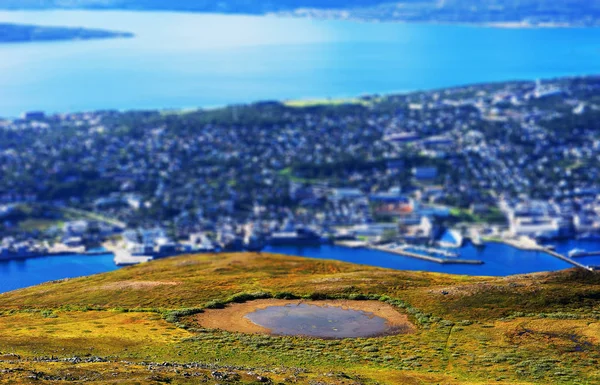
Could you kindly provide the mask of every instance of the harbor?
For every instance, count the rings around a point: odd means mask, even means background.
[[[574,240],[566,242],[557,242],[555,255],[543,250],[532,251],[522,250],[506,244],[493,242],[487,243],[485,248],[476,247],[470,242],[454,252],[461,255],[460,260],[466,261],[479,260],[485,264],[456,263],[456,258],[446,258],[455,263],[440,263],[442,258],[404,255],[386,250],[379,250],[362,245],[356,248],[327,244],[316,246],[266,246],[263,251],[271,253],[339,261],[399,270],[417,271],[478,276],[502,276],[564,270],[577,266],[588,270],[597,270],[600,265],[600,257],[593,256],[579,258],[575,261],[564,256],[574,248],[584,248],[588,250],[600,250],[600,242],[585,242]],[[108,251],[101,254],[99,250],[87,255],[40,256],[35,258],[12,260],[0,260],[0,293],[34,285],[49,281],[83,276],[111,271],[118,269],[117,263],[122,266],[148,261],[140,257]]]
[[[553,250],[545,249],[544,252],[555,257],[563,260],[575,266],[576,267],[584,269],[590,271],[594,271],[595,267],[593,266],[585,265],[577,261],[576,261],[572,258],[565,256],[554,251]]]
[[[453,258],[444,258],[436,257],[429,255],[408,251],[406,247],[395,247],[388,245],[383,246],[370,246],[371,249],[380,251],[388,253],[396,254],[400,256],[418,259],[426,261],[433,262],[440,264],[456,264],[477,265],[481,265],[485,263],[480,260],[473,260]],[[439,249],[437,252],[441,252]]]

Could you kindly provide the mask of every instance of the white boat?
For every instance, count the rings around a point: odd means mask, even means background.
[[[299,227],[294,231],[288,231],[273,233],[270,238],[269,243],[272,245],[308,245],[313,246],[320,245],[323,243],[320,235],[316,232],[308,228],[303,227]]]
[[[473,229],[473,230],[470,231],[470,236],[471,242],[474,246],[479,247],[484,247],[485,245],[484,241],[483,241],[479,232]]]
[[[568,255],[570,258],[574,258],[585,254],[587,253],[587,251],[582,249],[572,249],[568,254]]]
[[[439,246],[446,248],[458,248],[462,247],[464,243],[464,239],[460,232],[456,230],[447,230],[444,234],[439,242]]]
[[[594,233],[584,233],[577,237],[578,240],[593,241],[600,241],[600,234]]]

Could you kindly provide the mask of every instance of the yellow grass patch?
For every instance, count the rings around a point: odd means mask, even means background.
[[[121,281],[105,284],[98,288],[92,288],[89,290],[129,290],[141,290],[150,288],[154,288],[160,286],[176,286],[181,284],[180,282],[176,282],[170,281],[166,282],[156,281]]]
[[[150,313],[133,313],[101,312],[91,311],[89,312],[58,312],[52,315],[44,316],[40,313],[20,313],[0,318],[0,351],[30,355],[33,351],[57,354],[63,354],[67,352],[74,354],[95,354],[99,355],[112,354],[122,349],[140,348],[146,345],[172,344],[184,338],[189,337],[189,333],[166,322],[159,315]]]

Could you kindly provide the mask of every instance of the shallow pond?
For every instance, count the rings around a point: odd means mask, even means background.
[[[270,330],[273,335],[297,335],[324,338],[352,338],[371,337],[393,333],[395,331],[384,318],[378,317],[371,313],[331,306],[320,306],[308,304],[292,304],[283,306],[274,306],[261,309],[246,315],[249,320],[258,325]]]

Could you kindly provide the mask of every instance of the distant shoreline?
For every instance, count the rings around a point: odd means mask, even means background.
[[[338,10],[301,9],[285,11],[258,12],[203,10],[136,8],[119,7],[109,8],[111,7],[74,7],[4,8],[0,7],[0,11],[7,12],[41,12],[64,11],[111,12],[134,12],[194,14],[233,16],[266,17],[283,17],[314,20],[331,20],[368,23],[378,23],[440,25],[475,27],[507,29],[559,29],[582,28],[600,28],[600,20],[596,20],[594,23],[549,21],[545,22],[532,22],[524,20],[488,21],[454,21],[435,19],[425,19],[417,20],[398,18],[362,17],[353,13],[352,11]],[[124,32],[103,31],[105,32],[122,33]]]
[[[100,29],[88,29],[88,28],[44,26],[15,23],[8,23],[0,22],[0,44],[17,44],[37,42],[79,41],[121,38],[133,38],[135,35],[129,32],[113,31]]]
[[[422,25],[456,26],[478,28],[515,29],[569,29],[592,28],[600,28],[600,20],[597,24],[589,25],[574,23],[551,22],[537,23],[532,23],[525,21],[512,21],[490,22],[483,21],[479,22],[455,21],[443,21],[434,19],[430,20],[383,19],[372,18],[354,17],[350,16],[346,17],[332,16],[319,16],[304,14],[299,14],[292,12],[282,12],[278,13],[267,13],[263,16],[282,17],[315,20],[344,21],[362,23],[380,23],[399,24]],[[222,15],[228,15],[227,13]]]

